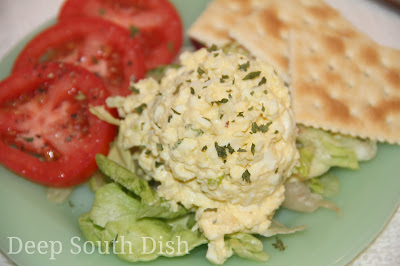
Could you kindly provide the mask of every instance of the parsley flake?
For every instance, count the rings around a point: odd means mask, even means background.
[[[132,85],[130,87],[129,85],[129,90],[133,92],[134,93],[139,94],[140,92],[140,90],[136,87]]]
[[[251,176],[250,172],[246,169],[244,173],[243,171],[242,177],[242,181],[243,180],[248,183],[251,183],[250,176]]]
[[[260,85],[266,84],[266,78],[264,77],[263,76],[261,80],[258,84],[258,86],[262,86]]]
[[[175,114],[180,115],[182,114],[178,112],[174,109],[172,108],[171,108],[171,109]]]
[[[215,148],[219,157],[223,159],[226,159],[227,155],[226,150],[226,146],[219,146],[217,142],[214,143],[215,147]]]
[[[280,250],[280,251],[284,251],[286,247],[285,246],[281,240],[277,237],[276,238],[276,242],[272,244],[273,247]]]
[[[195,93],[195,91],[193,87],[190,87],[191,94],[194,95]]]
[[[136,113],[137,112],[138,114],[142,114],[142,113],[145,107],[146,109],[147,105],[147,104],[144,103],[134,109]]]
[[[133,38],[140,32],[139,28],[136,27],[132,25],[129,27],[130,35],[130,37]]]
[[[204,152],[205,151],[208,149],[207,145],[203,146],[204,147],[200,150]]]
[[[211,44],[213,45],[206,50],[209,52],[217,51],[218,49],[217,45],[213,44]]]
[[[239,65],[239,69],[238,67],[239,70],[247,71],[247,69],[250,65],[250,62],[248,61],[244,64]]]
[[[205,73],[205,71],[199,67],[198,66],[197,72],[200,76]]]
[[[163,148],[162,144],[158,143],[156,144],[158,151],[163,151]]]
[[[261,71],[254,71],[256,72],[251,72],[244,77],[243,80],[250,80],[258,77],[261,73]]]
[[[256,144],[252,143],[251,148],[251,152],[254,156],[255,152],[255,145]]]

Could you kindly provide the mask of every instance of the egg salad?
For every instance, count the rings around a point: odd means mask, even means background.
[[[284,182],[290,175],[299,158],[295,143],[297,131],[291,106],[289,91],[283,84],[272,67],[259,60],[254,60],[237,53],[225,53],[218,49],[203,49],[198,51],[183,53],[180,58],[180,67],[168,70],[159,83],[151,78],[143,79],[131,87],[133,93],[127,97],[118,96],[107,99],[107,105],[112,108],[117,108],[121,118],[118,144],[124,149],[140,148],[139,154],[131,157],[136,159],[147,180],[158,180],[157,194],[172,202],[182,204],[185,208],[195,211],[198,228],[209,241],[207,257],[212,263],[223,263],[233,252],[225,244],[223,236],[239,232],[252,233],[266,235],[270,226],[272,216],[284,200]]]

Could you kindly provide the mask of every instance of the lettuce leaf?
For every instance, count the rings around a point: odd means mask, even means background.
[[[339,178],[335,175],[329,172],[322,175],[323,176],[313,178],[307,181],[308,184],[312,191],[321,195],[324,197],[332,197],[338,194],[340,189],[340,183]]]
[[[160,256],[181,256],[186,254],[195,247],[208,242],[198,230],[192,230],[194,225],[194,214],[189,213],[176,219],[140,218],[139,212],[141,207],[141,203],[140,199],[116,183],[108,183],[97,190],[92,208],[89,212],[80,216],[79,221],[80,228],[85,238],[89,241],[93,241],[95,245],[100,245],[103,253],[114,253],[123,259],[132,262],[153,260]]]
[[[375,156],[377,149],[376,142],[361,139],[353,137],[329,132],[319,129],[298,125],[299,130],[299,134],[296,140],[298,149],[300,154],[300,165],[294,170],[294,175],[301,181],[322,175],[334,166],[352,169],[359,169],[358,161],[370,160]]]
[[[263,245],[261,241],[257,238],[250,234],[242,233],[238,233],[226,236],[225,240],[225,244],[233,250],[238,256],[252,260],[264,262],[268,260],[269,256],[263,249]]]
[[[182,216],[188,213],[188,210],[179,204],[174,204],[159,196],[149,184],[149,183],[132,172],[123,167],[104,156],[100,154],[96,154],[96,161],[99,168],[104,174],[136,195],[141,198],[141,206],[138,212],[138,216],[141,218],[146,217],[153,217],[170,219]]]

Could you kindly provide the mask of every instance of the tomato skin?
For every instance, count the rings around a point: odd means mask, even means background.
[[[14,73],[0,83],[0,161],[4,166],[34,182],[53,187],[68,187],[82,183],[96,171],[95,154],[108,154],[109,144],[114,138],[116,134],[116,127],[100,120],[89,112],[89,105],[102,105],[109,94],[102,81],[93,74],[82,68],[62,63],[46,63],[22,70]],[[41,140],[54,146],[59,154],[56,159],[47,161],[32,155],[36,141],[41,144]],[[17,140],[19,134],[27,134],[31,136],[26,144],[32,146],[30,150],[25,150]],[[47,88],[39,97],[33,96],[38,88]],[[86,99],[75,100],[77,91],[86,95]],[[83,123],[73,123],[78,118],[82,118]],[[71,133],[76,134],[71,136],[70,140],[64,137]],[[66,86],[54,87],[61,84]],[[35,148],[40,153],[40,148]],[[42,110],[35,108],[39,106]]]
[[[69,0],[64,3],[59,14],[59,20],[61,21],[79,17],[99,17],[113,22],[128,29],[133,26],[140,30],[136,35],[143,47],[146,69],[149,70],[158,66],[171,63],[181,48],[183,43],[183,27],[182,22],[178,13],[174,6],[167,0]]]
[[[130,94],[129,85],[131,77],[134,77],[137,81],[145,76],[145,70],[143,54],[141,46],[138,40],[130,37],[130,33],[124,28],[107,21],[96,18],[80,18],[60,22],[54,25],[40,33],[29,42],[21,52],[15,62],[12,71],[13,72],[29,67],[32,67],[41,62],[56,61],[71,63],[81,66],[95,73],[103,79],[112,95],[120,95],[125,96]],[[44,55],[48,54],[57,49],[61,50],[66,54],[59,56],[49,56],[46,59]],[[99,47],[111,48],[113,53],[107,58],[103,58],[107,52],[102,52]],[[78,48],[71,48],[71,51],[65,51],[65,46],[72,43]],[[102,62],[106,62],[104,67],[99,71],[106,72],[99,74],[95,68],[101,68]],[[72,57],[70,53],[77,53],[76,58]],[[111,64],[111,60],[116,61],[115,66]],[[116,54],[120,61],[113,59]],[[82,47],[78,47],[81,42],[85,43]],[[94,62],[93,59],[100,62],[100,64]],[[111,71],[116,68],[118,71]]]

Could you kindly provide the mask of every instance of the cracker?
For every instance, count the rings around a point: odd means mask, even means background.
[[[222,46],[232,41],[228,33],[229,29],[239,21],[249,15],[254,10],[266,0],[215,0],[208,5],[206,9],[190,28],[188,31],[188,36],[208,46],[215,44],[219,46]]]
[[[293,35],[292,58],[292,75],[293,105],[296,121],[306,125],[360,137],[400,144],[400,51],[380,46],[371,40],[359,38],[344,38],[339,34],[323,34],[312,31],[295,31]]]
[[[232,38],[236,40],[254,55],[259,58],[268,62],[274,66],[282,78],[288,82],[290,81],[289,70],[290,61],[289,54],[289,33],[291,29],[312,29],[318,32],[330,32],[339,34],[346,37],[355,37],[364,38],[363,34],[353,27],[351,23],[341,16],[339,12],[321,0],[265,0],[262,8],[254,12],[248,17],[231,27],[229,34]]]

